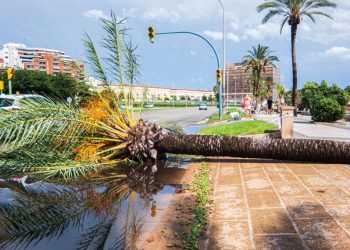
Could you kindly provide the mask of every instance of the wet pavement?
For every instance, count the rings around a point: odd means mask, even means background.
[[[38,250],[71,249],[144,249],[144,238],[149,239],[150,235],[162,225],[173,225],[167,222],[167,218],[174,218],[174,213],[177,203],[183,201],[186,194],[178,193],[193,180],[197,168],[186,163],[166,162],[154,173],[154,168],[147,165],[129,167],[128,169],[116,169],[84,181],[60,182],[52,180],[38,181],[30,179],[20,182],[15,179],[4,179],[0,181],[0,249],[34,249]],[[163,241],[163,247],[167,244]]]
[[[209,226],[204,240],[201,249],[350,249],[350,167],[345,165],[288,163],[276,161],[260,160],[242,160],[225,158],[217,162],[210,163],[215,179],[213,198],[214,209],[209,219]]]

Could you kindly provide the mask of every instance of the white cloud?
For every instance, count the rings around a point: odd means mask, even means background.
[[[203,32],[203,34],[212,38],[215,40],[222,40],[223,38],[223,33],[218,31],[211,31],[207,30]]]
[[[232,33],[228,33],[227,35],[227,39],[230,40],[234,41],[235,42],[239,42],[240,40],[239,36],[238,36],[231,32]]]
[[[123,17],[132,17],[130,18],[136,17],[136,9],[133,8],[127,9],[124,8],[122,11],[123,13]]]
[[[181,17],[179,13],[175,11],[171,10],[167,10],[161,7],[154,7],[145,12],[144,11],[143,18],[146,19],[152,19],[158,21],[164,21],[177,22],[180,18]]]
[[[272,23],[260,24],[258,25],[254,28],[250,28],[246,30],[243,36],[244,39],[249,39],[262,40],[266,38],[269,38],[280,37],[280,27],[278,24],[274,23],[270,22]]]
[[[350,60],[350,48],[342,47],[333,47],[329,49],[328,49],[323,52],[321,52],[310,54],[315,57],[326,58],[335,58],[343,60]]]
[[[196,56],[198,54],[194,51],[192,49],[189,53],[194,56]]]
[[[329,14],[333,17],[333,20],[320,16],[316,16],[317,18],[315,25],[308,20],[301,25],[309,24],[310,28],[312,28],[312,32],[305,30],[301,29],[300,37],[306,40],[321,44],[328,44],[337,43],[341,41],[347,42],[350,38],[350,17],[349,13],[350,9],[342,8],[336,8],[338,9],[331,10]]]
[[[91,9],[91,10],[86,11],[83,13],[85,17],[90,18],[99,19],[103,18],[104,19],[108,19],[109,17],[105,14],[104,13],[102,10]]]

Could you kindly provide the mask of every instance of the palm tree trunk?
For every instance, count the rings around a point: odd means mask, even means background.
[[[290,139],[274,139],[270,138],[262,139],[256,139],[244,137],[211,136],[197,135],[165,135],[165,137],[155,145],[159,153],[187,154],[190,155],[215,156],[222,156],[248,158],[261,158],[281,160],[303,161],[310,162],[343,163],[350,163],[350,143],[345,142],[316,140]]]
[[[257,77],[256,90],[256,94],[258,98],[258,93],[260,86],[260,77],[261,73],[259,69],[257,72]],[[256,101],[258,101],[257,99]]]
[[[295,108],[294,113],[295,117],[297,114],[297,110],[296,112],[297,107],[297,103],[296,103],[298,95],[298,87],[297,68],[296,47],[296,40],[297,28],[297,24],[292,24],[291,27],[291,43],[292,59],[293,77],[293,87],[292,104]]]

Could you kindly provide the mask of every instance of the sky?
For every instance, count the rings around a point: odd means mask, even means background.
[[[78,0],[0,0],[0,22],[1,26],[0,45],[10,42],[23,43],[30,47],[41,47],[61,50],[76,59],[86,60],[82,40],[86,31],[97,43],[101,38],[103,32],[100,26],[99,18],[106,18],[112,10],[120,18],[127,18],[126,23],[134,44],[138,45],[137,52],[142,67],[139,82],[150,85],[207,89],[212,89],[215,82],[216,61],[209,46],[197,37],[187,35],[165,36],[157,36],[153,45],[149,42],[147,31],[148,26],[154,26],[157,32],[180,31],[190,31],[205,36],[215,47],[222,62],[222,9],[217,0]],[[307,80],[319,82],[325,80],[343,87],[350,85],[350,0],[333,0],[339,6],[335,9],[324,9],[332,16],[333,20],[318,16],[315,24],[305,18],[299,27],[297,39],[297,49],[299,86],[302,87]],[[264,15],[256,12],[256,7],[265,0],[222,0],[226,16],[226,63],[240,62],[249,49],[260,44],[269,47],[280,60],[276,65],[281,69],[282,83],[289,89],[292,85],[292,78],[290,44],[290,29],[288,24],[280,35],[281,18],[277,17],[267,24],[260,24]]]

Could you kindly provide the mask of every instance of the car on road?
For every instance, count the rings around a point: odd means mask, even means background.
[[[38,95],[22,94],[24,95],[0,95],[0,109],[9,110],[19,110],[21,105],[27,101],[44,101],[42,100],[48,101],[48,99],[42,96]]]
[[[144,108],[149,109],[150,109],[154,108],[154,104],[146,104],[145,103]]]
[[[201,104],[197,107],[199,107],[199,110],[208,110],[207,105],[205,104]]]

